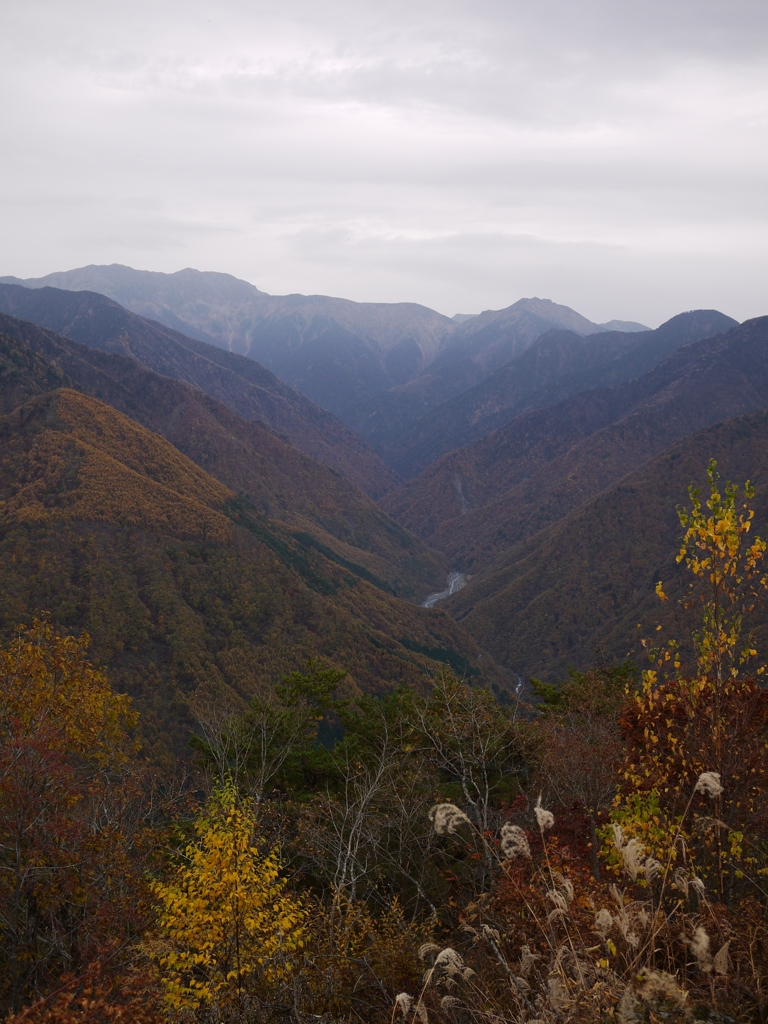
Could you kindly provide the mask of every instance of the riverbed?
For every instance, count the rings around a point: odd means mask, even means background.
[[[437,603],[462,589],[465,585],[467,581],[463,573],[454,571],[449,574],[447,578],[447,589],[429,595],[423,603],[422,607],[432,607]]]

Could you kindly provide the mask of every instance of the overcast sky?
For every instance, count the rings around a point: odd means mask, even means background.
[[[5,0],[0,9],[1,138],[0,274],[38,276],[91,263],[125,263],[141,269],[173,271],[187,266],[229,272],[271,292],[319,292],[363,300],[421,302],[449,314],[507,306],[524,295],[568,303],[592,320],[635,319],[653,326],[684,308],[715,307],[740,319],[768,313],[768,2],[764,0],[469,0],[275,0],[130,0]]]

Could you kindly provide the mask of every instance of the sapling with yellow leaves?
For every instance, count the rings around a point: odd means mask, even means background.
[[[224,1006],[269,988],[290,975],[293,955],[303,946],[306,913],[301,901],[288,893],[276,850],[263,852],[255,841],[256,816],[252,808],[240,803],[235,787],[230,781],[215,791],[195,823],[196,839],[185,847],[183,858],[167,879],[154,881],[152,888],[158,903],[158,937],[148,945],[148,952],[159,968],[169,1004],[174,1010],[193,1011],[204,1005]]]
[[[17,629],[13,637],[0,646],[0,1017],[55,983],[62,973],[101,944],[120,938],[142,916],[131,912],[141,900],[131,899],[131,910],[120,905],[127,892],[135,895],[135,874],[123,855],[128,843],[118,810],[121,772],[125,771],[135,744],[130,733],[137,720],[129,698],[112,690],[106,677],[88,661],[89,638],[62,635],[45,619]],[[103,862],[111,864],[108,878]]]
[[[694,575],[682,606],[701,611],[700,625],[692,637],[693,661],[685,667],[681,646],[673,640],[663,649],[651,649],[652,667],[644,672],[641,690],[629,698],[622,720],[628,747],[621,788],[611,819],[643,844],[645,851],[669,866],[680,857],[695,857],[704,875],[710,877],[722,897],[743,875],[745,868],[757,868],[757,860],[746,853],[743,835],[765,827],[764,794],[768,776],[768,696],[756,680],[766,669],[756,663],[757,652],[746,625],[768,583],[763,561],[767,544],[758,537],[751,537],[754,490],[747,481],[742,494],[729,482],[721,493],[715,461],[710,461],[707,473],[710,495],[704,504],[696,487],[689,488],[691,507],[677,509],[684,533],[677,559]],[[708,806],[696,783],[702,774],[715,774],[723,786]],[[655,591],[663,602],[668,600],[660,581]]]
[[[708,465],[707,473],[710,495],[703,507],[700,491],[692,485],[688,488],[692,508],[678,507],[678,516],[684,532],[676,562],[684,562],[695,578],[689,583],[689,592],[683,603],[685,608],[701,607],[702,627],[694,632],[692,639],[696,657],[696,674],[711,679],[721,685],[727,677],[736,678],[741,668],[758,655],[749,635],[744,633],[745,617],[753,611],[768,585],[768,578],[763,563],[767,544],[759,537],[749,537],[755,512],[750,503],[756,493],[749,480],[745,483],[741,500],[736,485],[727,481],[723,494],[718,485],[717,463],[713,458]],[[672,644],[665,652],[658,653],[656,668],[646,673],[650,682],[655,681],[656,673],[671,662],[675,669],[681,669],[678,645]],[[656,585],[656,593],[663,602],[668,600],[661,581]],[[765,666],[755,668],[755,674],[763,675]]]

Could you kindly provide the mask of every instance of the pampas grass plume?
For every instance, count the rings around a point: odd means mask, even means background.
[[[704,772],[699,775],[695,788],[695,791],[711,798],[715,798],[721,795],[724,791],[721,783],[721,777],[719,773],[713,772]]]
[[[546,830],[552,828],[555,823],[554,815],[548,810],[542,807],[541,802],[542,798],[540,794],[534,810],[538,826],[542,833]]]
[[[519,855],[531,859],[531,852],[529,843],[526,835],[521,827],[507,823],[501,827],[501,838],[500,843],[501,851],[505,858],[512,859]]]
[[[438,835],[453,834],[461,824],[471,824],[467,815],[452,803],[442,803],[433,806],[430,810],[428,816],[434,827],[435,831]]]

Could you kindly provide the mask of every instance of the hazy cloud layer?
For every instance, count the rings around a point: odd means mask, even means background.
[[[741,319],[768,312],[765,282],[768,275],[768,3],[737,0],[466,2],[189,2],[10,2],[0,12],[3,160],[0,164],[1,273],[34,276],[90,263],[118,262],[167,272],[186,266],[231,272],[271,292],[324,292],[358,299],[419,301],[448,313],[503,306],[531,294],[567,303],[595,321],[617,317],[655,324],[681,309],[711,305]]]

